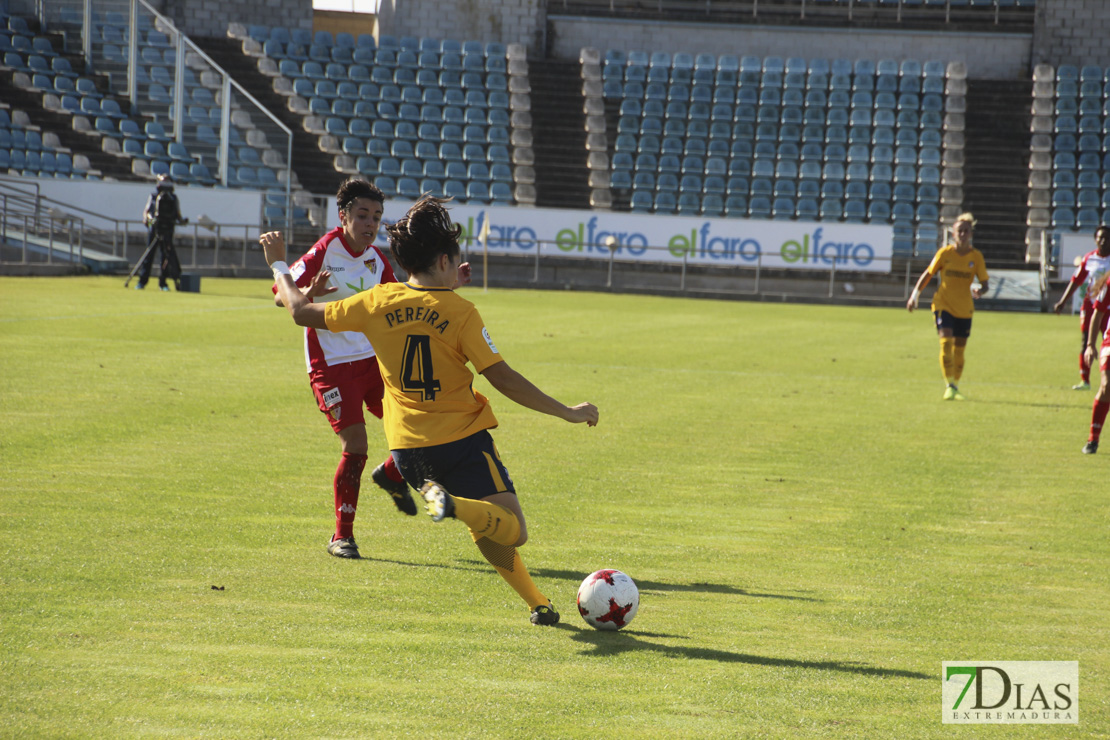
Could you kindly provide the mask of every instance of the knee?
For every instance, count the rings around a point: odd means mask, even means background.
[[[361,455],[366,455],[368,448],[367,438],[364,431],[361,435],[356,431],[355,427],[349,427],[340,433],[342,452],[350,454]]]

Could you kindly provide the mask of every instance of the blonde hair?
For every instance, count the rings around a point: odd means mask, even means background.
[[[955,220],[954,225],[963,222],[969,222],[973,228],[976,226],[977,222],[972,213],[968,212],[964,212],[958,216]]]

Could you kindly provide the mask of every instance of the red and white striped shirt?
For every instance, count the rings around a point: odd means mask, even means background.
[[[365,291],[379,284],[397,281],[391,266],[381,251],[375,245],[369,245],[363,253],[355,255],[348,244],[341,227],[336,227],[322,236],[306,254],[290,267],[291,275],[299,288],[307,287],[316,275],[323,270],[331,271],[328,285],[338,288],[335,292],[314,298],[314,302],[325,303],[344,299]],[[367,337],[359,332],[337,332],[305,328],[305,354],[308,371],[321,370],[329,366],[355,361],[375,356],[375,351]]]

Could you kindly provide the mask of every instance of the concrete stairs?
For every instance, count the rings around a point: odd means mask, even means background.
[[[239,84],[288,127],[293,132],[292,167],[303,187],[313,194],[327,194],[334,193],[339,183],[345,176],[335,170],[333,156],[319,150],[318,136],[305,131],[303,116],[288,110],[286,98],[273,91],[273,78],[259,72],[255,58],[245,55],[240,41],[234,39],[209,37],[191,39]]]
[[[585,116],[583,109],[581,66],[577,60],[529,60],[529,72],[531,87],[531,112],[534,137],[537,207],[589,209],[590,205],[589,171],[587,167]]]
[[[1031,81],[991,80],[968,80],[967,106],[965,136],[964,197],[963,210],[972,212],[978,220],[974,242],[991,267],[1021,268],[1025,266],[1025,242],[1030,142]]]

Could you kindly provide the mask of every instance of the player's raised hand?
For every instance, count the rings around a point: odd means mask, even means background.
[[[563,418],[572,423],[586,423],[590,428],[597,425],[599,418],[599,412],[596,406],[588,402],[584,402],[572,407],[568,407],[569,414]]]
[[[314,276],[309,286],[301,292],[308,298],[313,298],[329,294],[339,290],[336,286],[329,284],[329,280],[332,274],[327,270],[322,270]]]
[[[471,266],[469,262],[464,262],[459,265],[457,281],[456,287],[470,284],[471,280]]]
[[[280,231],[265,232],[259,237],[259,241],[263,249],[265,259],[267,264],[271,265],[276,262],[284,262],[286,258],[286,249],[284,239]]]

